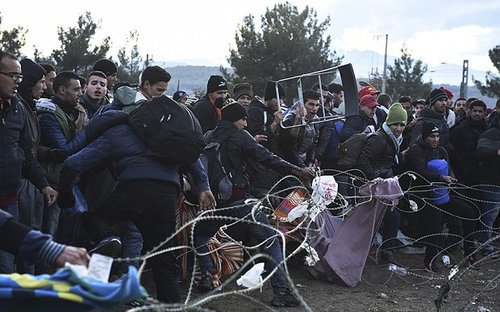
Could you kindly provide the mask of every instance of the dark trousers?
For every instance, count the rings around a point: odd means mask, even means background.
[[[266,260],[265,265],[266,272],[270,272],[275,269],[277,264],[283,262],[283,255],[281,247],[275,231],[269,227],[269,222],[267,216],[261,211],[252,212],[252,204],[243,204],[244,200],[240,200],[222,206],[232,208],[216,210],[214,216],[230,217],[248,220],[250,223],[244,222],[236,223],[232,220],[209,220],[198,223],[195,230],[194,235],[195,245],[199,253],[208,254],[203,256],[197,255],[200,262],[200,268],[202,272],[211,271],[213,266],[206,243],[216,232],[222,226],[228,224],[232,224],[229,228],[224,230],[234,239],[239,240],[247,241],[248,237],[255,239],[258,244],[266,242],[263,246],[263,251],[271,258]],[[286,277],[281,267],[271,276],[271,285],[274,291],[286,291]]]
[[[105,196],[93,209],[83,214],[83,221],[95,241],[99,241],[114,234],[110,227],[119,222],[131,220],[136,224],[143,237],[145,250],[150,250],[161,243],[175,231],[176,219],[175,206],[179,191],[176,185],[166,182],[150,180],[139,180],[117,184],[115,190]],[[152,269],[157,290],[157,298],[161,301],[171,303],[180,302],[180,295],[177,285],[177,273],[175,256],[172,251],[148,259]],[[174,246],[175,242],[171,240],[163,245],[162,250]]]
[[[423,242],[427,243],[424,263],[430,263],[433,258],[438,254],[439,250],[443,244],[444,238],[442,234],[442,225],[444,217],[449,220],[453,218],[457,219],[462,222],[464,241],[464,254],[467,255],[475,250],[473,233],[479,216],[479,210],[470,205],[464,200],[450,195],[450,202],[437,206],[437,208],[426,204],[422,211],[422,215],[420,219],[422,223],[422,228],[424,236]]]

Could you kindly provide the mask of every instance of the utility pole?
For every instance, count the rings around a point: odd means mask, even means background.
[[[469,61],[468,60],[464,60],[463,62],[462,81],[460,85],[460,97],[467,98],[468,84],[469,63]]]
[[[386,91],[387,72],[387,57],[388,39],[388,34],[385,34],[385,44],[384,63],[383,71],[382,84],[382,93],[385,93]]]

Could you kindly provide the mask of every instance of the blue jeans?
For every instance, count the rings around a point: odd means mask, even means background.
[[[143,239],[141,234],[138,228],[132,221],[127,224],[127,229],[122,250],[122,257],[127,258],[135,258],[141,256],[141,252],[143,247]],[[122,271],[126,273],[128,270],[128,266],[131,265],[135,266],[137,269],[139,266],[139,262],[137,259],[136,261],[124,262],[122,264]]]
[[[7,252],[1,251],[0,252],[0,274],[10,274],[15,272],[14,260],[15,256],[12,254]],[[0,209],[1,209],[7,212],[13,216],[13,220],[17,221],[18,219],[18,203],[16,200],[16,202],[0,207]]]
[[[205,244],[216,232],[221,225],[232,223],[234,221],[214,220],[199,222],[195,230],[195,243],[198,253],[207,253],[207,256],[198,256],[200,267],[202,272],[211,271],[213,266],[210,257],[208,248]],[[237,231],[245,236],[249,235],[256,240],[258,244],[276,235],[276,233],[273,229],[254,223],[239,223],[234,226],[238,227]],[[278,238],[274,237],[273,239],[266,242],[263,252],[272,259],[266,260],[265,266],[266,272],[270,272],[275,269],[276,265],[283,261],[283,253]],[[222,216],[226,216],[244,219],[253,221],[254,217],[251,213],[252,209],[252,205],[239,206],[243,201],[238,201],[226,205],[227,207],[236,206],[235,208],[216,211],[214,215]],[[283,291],[287,288],[285,275],[282,269],[278,269],[271,277],[271,285],[275,291]],[[267,216],[261,211],[255,212],[255,221],[269,226],[269,222]],[[239,238],[230,233],[234,239],[239,240]]]
[[[478,238],[479,242],[484,243],[492,238],[493,229],[493,225],[499,213],[500,207],[500,188],[491,186],[481,186],[480,199],[485,201],[489,201],[489,203],[483,203],[480,205],[481,213],[481,221],[479,227],[480,233],[478,234]],[[493,247],[490,243],[484,250],[493,251]]]
[[[23,224],[33,229],[41,229],[44,206],[44,198],[42,194],[32,183],[25,179],[21,179],[21,185],[18,192],[18,221]],[[17,272],[21,273],[34,274],[34,265],[27,265],[22,257],[16,256],[16,262]]]

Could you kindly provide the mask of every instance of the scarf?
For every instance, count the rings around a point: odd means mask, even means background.
[[[393,143],[394,146],[396,151],[395,158],[396,165],[397,164],[399,164],[399,160],[398,155],[400,150],[400,146],[403,140],[403,136],[401,135],[400,135],[397,137],[395,136],[389,126],[384,122],[382,126],[383,131],[387,134]]]

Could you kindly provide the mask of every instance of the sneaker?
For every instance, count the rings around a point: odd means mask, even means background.
[[[212,279],[210,272],[206,272],[202,273],[202,276],[197,287],[200,291],[206,292],[210,291],[214,289]]]
[[[112,236],[102,240],[95,248],[91,249],[88,253],[91,255],[95,253],[114,258],[118,257],[120,253],[122,245],[121,241],[118,237],[114,236]]]
[[[271,305],[275,307],[295,307],[301,304],[300,303],[300,302],[289,289],[285,289],[287,290],[283,292],[274,292],[274,297],[272,301],[271,300]]]

